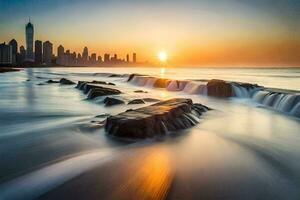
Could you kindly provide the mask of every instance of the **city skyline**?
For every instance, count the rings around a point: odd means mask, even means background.
[[[65,49],[70,49],[79,53],[87,45],[92,52],[99,54],[109,53],[121,55],[125,58],[129,50],[133,50],[138,54],[140,59],[152,62],[157,61],[157,52],[163,50],[168,53],[169,61],[175,65],[277,65],[289,66],[294,65],[300,65],[300,28],[299,15],[300,2],[295,0],[280,1],[258,0],[251,1],[247,0],[240,1],[230,0],[220,2],[204,0],[172,1],[136,1],[132,0],[103,2],[91,0],[82,2],[82,1],[55,0],[50,2],[29,0],[25,2],[13,0],[8,2],[1,1],[0,6],[5,9],[1,14],[1,27],[6,27],[0,30],[0,40],[7,41],[14,38],[21,44],[25,44],[22,26],[30,16],[32,22],[38,27],[36,37],[43,41],[51,40],[54,45],[55,53],[59,44],[64,44]],[[12,11],[17,11],[13,16]]]
[[[48,40],[43,42],[43,41],[34,38],[34,27],[29,17],[29,20],[25,26],[25,39],[26,43],[24,48],[24,45],[20,45],[19,50],[17,40],[11,39],[6,45],[6,42],[1,43],[0,50],[0,66],[5,65],[25,67],[32,66],[53,66],[57,65],[64,66],[104,66],[111,65],[109,66],[124,64],[128,65],[135,64],[148,64],[144,62],[138,63],[137,60],[137,54],[132,52],[132,61],[127,53],[125,58],[121,58],[116,54],[110,55],[109,53],[105,53],[103,57],[99,54],[92,52],[89,53],[88,47],[84,46],[82,53],[73,51],[72,53],[70,49],[66,49],[60,44],[57,48],[56,54],[54,53],[53,48],[54,45]]]

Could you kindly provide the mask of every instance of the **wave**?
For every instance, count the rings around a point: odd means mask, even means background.
[[[22,176],[0,185],[0,199],[33,199],[37,198],[41,195],[57,187],[71,179],[101,164],[112,155],[112,152],[103,150],[104,151],[93,152],[77,156],[45,167]]]
[[[132,74],[128,76],[128,82],[137,86],[145,87],[160,88],[167,89],[165,90],[176,92],[180,91],[189,94],[197,94],[210,96],[217,97],[224,97],[247,98],[252,100],[255,102],[271,108],[278,111],[291,115],[295,117],[300,118],[300,95],[299,91],[288,90],[267,88],[260,86],[256,84],[233,82],[226,81],[220,80],[198,80],[174,80],[154,77],[150,76],[136,74]]]

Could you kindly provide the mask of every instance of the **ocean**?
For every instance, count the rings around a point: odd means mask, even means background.
[[[0,74],[0,199],[167,199],[300,199],[300,68],[273,69],[241,68],[133,68],[118,67],[96,68],[86,67],[84,68],[29,68],[16,72]],[[100,123],[109,115],[115,115],[124,111],[150,105],[151,103],[131,105],[126,104],[109,107],[103,105],[103,97],[90,99],[73,85],[48,84],[48,80],[59,80],[61,77],[74,81],[103,81],[112,82],[116,86],[108,86],[121,90],[122,94],[113,96],[128,102],[133,99],[148,98],[163,100],[178,97],[191,99],[196,103],[201,103],[213,109],[203,115],[198,125],[189,129],[173,132],[159,139],[134,140],[125,141],[115,138],[109,137]],[[229,81],[257,84],[262,87],[246,90],[237,84],[231,84],[236,96],[224,99],[209,97],[204,86],[209,79],[219,79]],[[154,81],[161,78],[177,81],[165,88],[154,88]],[[135,77],[128,82],[128,76],[133,73],[144,75]],[[138,89],[148,93],[135,93]]]

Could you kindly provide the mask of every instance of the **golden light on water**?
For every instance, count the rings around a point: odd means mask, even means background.
[[[164,68],[160,68],[160,77],[163,78],[164,78],[166,69]]]
[[[133,165],[129,164],[130,166],[126,174],[130,175],[125,182],[121,182],[120,185],[119,190],[112,192],[112,197],[107,199],[123,199],[154,200],[161,200],[165,199],[171,185],[173,178],[173,172],[171,168],[170,158],[167,150],[160,148],[154,149],[148,149],[147,152],[139,157],[135,157],[135,162]]]

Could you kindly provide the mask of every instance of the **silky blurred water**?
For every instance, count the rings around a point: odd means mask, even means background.
[[[104,76],[103,73],[129,74],[137,73],[169,78],[184,79],[219,79],[255,83],[268,87],[300,91],[300,69],[246,69],[142,68],[62,68],[44,69],[24,69],[20,72],[0,74],[0,199],[34,199],[39,197],[46,199],[95,199],[100,197],[114,199],[201,199],[300,199],[300,128],[299,119],[268,109],[246,99],[232,99],[222,100],[203,96],[135,86],[126,82],[126,78]],[[102,98],[90,100],[80,91],[71,86],[44,83],[49,79],[58,80],[63,77],[74,81],[83,80],[102,80],[115,83],[114,87],[124,92],[117,97],[127,101],[137,98],[148,98],[167,99],[174,97],[192,98],[194,102],[202,103],[214,109],[203,115],[200,124],[190,129],[172,134],[158,141],[152,140],[132,142],[125,142],[108,137],[102,128],[92,121],[102,121],[106,118],[98,115],[107,114],[116,114],[131,108],[137,108],[145,105],[123,105],[112,107],[103,107]],[[145,90],[149,93],[134,93],[136,89]]]

